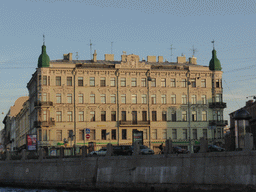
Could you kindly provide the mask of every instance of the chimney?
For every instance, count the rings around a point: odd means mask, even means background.
[[[105,61],[114,61],[114,54],[105,54]]]
[[[123,55],[121,55],[121,61],[126,61],[127,58],[126,51],[123,51]]]
[[[97,62],[97,54],[95,49],[93,56],[93,62]]]
[[[156,62],[156,56],[147,56],[147,62]]]
[[[163,61],[163,56],[158,56],[158,63],[162,63]]]
[[[72,53],[67,53],[69,54],[63,54],[63,60],[67,60],[72,61]]]
[[[189,64],[197,64],[197,58],[193,56],[191,57],[193,58],[189,58]]]
[[[183,56],[177,57],[177,63],[182,63],[180,64],[186,63],[186,59],[185,55],[181,55]]]

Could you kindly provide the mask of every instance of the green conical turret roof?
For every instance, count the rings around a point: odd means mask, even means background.
[[[221,71],[222,67],[221,69],[221,64],[216,55],[216,51],[217,50],[213,49],[212,54],[212,58],[209,63],[209,69],[212,70]]]
[[[49,67],[50,61],[50,59],[46,52],[46,47],[44,44],[42,47],[42,52],[38,59],[38,68],[47,67]]]

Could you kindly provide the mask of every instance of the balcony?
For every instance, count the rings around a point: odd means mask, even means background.
[[[34,127],[36,128],[47,127],[51,127],[55,125],[55,121],[53,118],[48,121],[34,121]]]
[[[209,126],[224,126],[228,125],[228,120],[223,120],[219,121],[215,120],[209,120]]]
[[[38,101],[34,102],[34,104],[35,107],[44,106],[53,106],[53,102],[49,101]]]
[[[120,121],[120,126],[135,126],[133,125],[139,126],[143,126],[151,124],[150,123],[150,121]]]
[[[212,102],[214,103],[209,103],[209,108],[226,108],[226,103],[222,102]]]

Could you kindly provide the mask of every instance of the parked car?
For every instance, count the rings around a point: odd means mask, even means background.
[[[132,155],[133,150],[132,146],[128,145],[121,145],[117,146],[113,146],[113,154],[116,155]]]
[[[141,145],[140,148],[140,154],[145,155],[153,155],[154,153],[154,151],[153,150],[148,148],[147,146],[143,145]]]
[[[94,151],[90,152],[90,155],[97,156],[105,156],[107,152],[107,149],[105,148],[103,148],[97,151]]]
[[[208,145],[208,151],[211,152],[221,152],[225,151],[225,149],[220,147],[216,145]]]
[[[189,151],[178,146],[174,146],[173,149],[173,153],[180,154],[185,154],[189,153]]]

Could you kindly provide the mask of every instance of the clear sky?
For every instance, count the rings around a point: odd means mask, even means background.
[[[256,0],[158,0],[139,0],[135,1],[123,0],[5,0],[0,0],[0,88],[0,120],[2,120],[17,98],[29,95],[26,86],[37,66],[37,61],[40,54],[44,33],[48,54],[51,60],[62,59],[64,53],[72,53],[75,60],[77,51],[79,59],[90,59],[90,50],[89,43],[91,38],[93,46],[97,51],[97,59],[104,59],[104,54],[111,53],[111,42],[113,42],[113,54],[115,54],[115,60],[121,60],[122,50],[130,54],[136,54],[145,59],[148,55],[162,56],[169,61],[176,61],[176,57],[183,53],[187,58],[192,56],[192,47],[196,48],[195,58],[197,57],[198,64],[208,66],[211,58],[212,45],[210,41],[215,40],[215,48],[223,69],[224,102],[227,102],[224,118],[229,119],[229,113],[245,105],[246,97],[255,95],[256,81],[255,73],[256,47]],[[172,52],[173,56],[171,57],[171,45],[175,48]],[[0,128],[4,127],[1,123]]]

